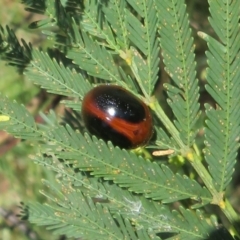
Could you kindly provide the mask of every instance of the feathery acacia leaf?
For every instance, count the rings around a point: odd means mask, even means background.
[[[56,234],[91,239],[161,239],[159,233],[170,233],[164,239],[210,239],[210,232],[215,230],[216,223],[212,224],[200,211],[188,210],[180,207],[177,211],[170,211],[169,203],[189,199],[189,206],[197,208],[214,201],[208,190],[195,181],[179,173],[175,173],[168,167],[157,162],[152,162],[89,135],[80,133],[69,126],[60,126],[54,114],[44,115],[45,125],[37,125],[25,108],[0,96],[0,127],[17,137],[33,141],[41,141],[40,153],[33,158],[36,162],[56,172],[57,183],[43,181],[50,189],[50,193],[42,192],[53,204],[49,205],[31,204],[25,210],[31,221],[41,225],[46,225]],[[43,1],[23,0],[33,12],[43,13],[49,17],[34,23],[31,27],[42,28],[48,27],[49,36],[55,37],[59,48],[64,47],[69,57],[96,82],[105,81],[117,84],[133,91],[137,82],[147,102],[151,101],[150,96],[158,78],[159,62],[159,47],[161,43],[166,70],[174,82],[166,85],[170,105],[176,117],[175,125],[178,129],[172,135],[173,139],[161,129],[156,131],[158,136],[156,144],[164,149],[173,149],[177,153],[182,152],[177,148],[181,145],[192,146],[196,133],[196,123],[199,113],[199,89],[197,84],[192,40],[185,7],[183,0],[125,0],[53,1],[49,0]],[[208,180],[214,182],[216,187],[206,184],[211,192],[217,191],[223,192],[231,179],[239,145],[240,125],[239,121],[240,87],[239,80],[240,76],[239,63],[240,53],[239,12],[240,0],[232,1],[209,0],[212,17],[209,21],[219,38],[219,42],[209,36],[202,34],[208,43],[209,51],[206,55],[209,61],[208,82],[206,88],[218,105],[216,110],[206,104],[205,156],[211,175]],[[76,99],[81,98],[92,86],[85,76],[81,75],[59,63],[43,52],[33,51],[25,42],[21,45],[13,33],[7,29],[7,33],[1,30],[0,37],[0,50],[10,63],[26,69],[25,73],[28,78],[53,93],[76,98],[64,101],[67,106],[79,111],[80,105]],[[156,30],[159,26],[160,42]],[[178,147],[175,141],[179,135]],[[75,125],[70,121],[74,128],[82,124]],[[220,196],[221,205],[225,203]],[[74,7],[67,7],[70,2]],[[120,57],[126,61],[119,61]]]
[[[188,198],[199,200],[199,193],[201,197],[201,204],[204,205],[210,202],[211,198],[208,191],[200,186],[197,182],[186,177],[176,175],[167,167],[163,165],[161,167],[157,164],[146,160],[124,150],[108,145],[101,140],[97,140],[95,137],[91,138],[86,134],[84,135],[76,132],[68,126],[64,127],[58,125],[41,128],[36,128],[32,119],[23,107],[19,108],[18,104],[6,101],[7,105],[11,106],[6,111],[6,105],[1,104],[0,110],[2,114],[10,117],[7,130],[18,137],[28,139],[36,138],[37,139],[41,136],[46,143],[41,145],[41,152],[48,154],[51,152],[58,158],[65,160],[66,164],[72,164],[74,168],[78,168],[84,171],[91,171],[94,176],[103,177],[107,180],[112,180],[119,185],[137,193],[143,193],[147,198],[158,199],[166,203]],[[29,134],[25,133],[29,127]],[[17,118],[17,123],[14,122]],[[25,124],[28,120],[28,125]],[[98,156],[101,152],[101,157]]]
[[[111,55],[105,48],[98,45],[96,41],[95,41],[84,32],[83,31],[80,33],[77,24],[73,23],[74,36],[71,36],[73,47],[68,52],[67,56],[72,59],[74,63],[79,65],[80,68],[84,70],[90,75],[105,80],[109,81],[116,82],[120,85],[123,85],[119,72],[118,68],[115,63]]]
[[[142,1],[141,4],[143,6],[141,14],[144,24],[132,14],[128,8],[123,9],[128,5],[124,0],[119,1],[111,0],[106,3],[102,2],[97,4],[93,1],[89,1],[86,7],[83,17],[83,21],[80,22],[84,29],[92,35],[103,39],[107,42],[103,44],[99,42],[97,43],[100,44],[105,45],[111,49],[126,61],[127,65],[129,65],[141,89],[146,97],[151,95],[154,85],[158,79],[159,51],[158,42],[156,36],[156,30],[157,16],[153,1]],[[133,0],[127,2],[136,10],[137,7]],[[129,50],[129,45],[137,46],[144,57],[133,47]]]
[[[234,167],[236,161],[237,151],[239,147],[238,139],[240,134],[240,111],[236,111],[240,105],[240,83],[239,85],[240,71],[239,63],[240,55],[240,48],[239,21],[238,17],[240,13],[239,5],[240,1],[209,1],[210,5],[211,18],[209,20],[214,30],[222,43],[205,34],[199,33],[207,41],[209,49],[207,53],[209,67],[207,73],[207,83],[206,88],[218,105],[216,109],[210,106],[206,105],[206,113],[207,115],[205,137],[205,147],[204,151],[207,163],[209,164],[209,170],[214,180],[215,185],[218,191],[224,191],[231,180]],[[237,16],[234,18],[231,16]]]
[[[52,27],[57,25],[57,20],[58,16],[56,8],[57,4],[58,4],[57,1],[47,0],[32,1],[30,0],[23,0],[27,7],[26,9],[27,11],[39,14],[43,14],[47,16],[48,17],[31,23],[30,28],[43,28]]]
[[[115,35],[115,40],[113,40],[117,43],[116,45],[121,47],[122,49],[126,51],[127,50],[129,45],[128,40],[127,24],[126,17],[126,1],[124,0],[111,0],[106,3],[102,3],[102,9],[101,9],[106,19],[111,27],[111,28]]]
[[[102,141],[95,138],[96,137],[90,138],[86,133],[84,137],[82,135],[75,132],[68,126],[64,127],[56,127],[47,131],[45,136],[48,140],[48,147],[44,145],[41,151],[55,152],[55,156],[65,160],[66,164],[72,164],[73,167],[86,171],[91,171],[94,176],[103,177],[107,180],[112,180],[119,185],[137,193],[143,193],[147,198],[151,198],[157,200],[161,200],[166,203],[188,198],[199,200],[199,193],[201,197],[201,203],[197,202],[197,206],[204,205],[210,202],[211,198],[208,191],[200,186],[197,182],[186,177],[182,177],[178,174],[176,175],[167,167],[162,164],[161,168],[158,164],[150,162],[136,156],[136,155],[112,146],[113,145],[107,145]],[[101,151],[101,157],[98,156]]]
[[[127,214],[131,209],[133,216],[135,211],[130,203],[124,199],[124,190],[117,190],[116,186],[112,185],[108,185],[104,186],[93,178],[81,178],[81,174],[77,174],[72,171],[73,176],[70,176],[80,182],[87,188],[81,191],[77,188],[70,187],[72,180],[68,179],[64,181],[62,179],[55,184],[45,181],[44,182],[51,190],[51,194],[42,192],[53,203],[50,205],[44,205],[29,203],[23,210],[22,216],[26,218],[27,217],[29,221],[37,224],[38,225],[46,225],[49,229],[53,230],[54,234],[60,235],[64,234],[70,237],[83,237],[87,239],[129,239],[133,240],[142,239],[142,240],[151,239],[149,235],[150,231],[146,229],[137,230],[128,218],[122,218],[124,217],[113,209],[124,209]],[[92,197],[88,194],[94,189],[98,194]],[[160,239],[156,237],[153,239]]]
[[[102,65],[102,70],[105,74],[104,79],[120,85],[131,91],[132,89],[133,81],[130,79],[122,78],[122,70],[120,66],[123,65],[126,67],[127,63],[121,63],[120,58],[124,59],[124,61],[128,61],[128,51],[129,46],[127,34],[127,26],[125,13],[126,9],[123,8],[126,6],[124,0],[119,1],[113,0],[107,2],[103,1],[96,2],[93,0],[91,0],[86,2],[83,15],[81,21],[78,23],[83,32],[87,32],[91,36],[89,40],[91,40],[88,45],[90,49],[95,48],[99,49],[99,54],[100,60],[107,56],[107,61],[99,64]],[[76,39],[76,37],[81,40],[81,36],[77,29],[77,24],[73,27],[75,34],[71,34],[71,39]],[[95,72],[94,65],[98,62],[90,57],[89,56],[89,61],[92,61],[92,65],[89,65],[90,70]],[[93,76],[102,77],[98,74],[93,73],[92,72]],[[113,57],[117,59],[117,64],[113,61]],[[75,40],[72,40],[74,47],[75,45]],[[105,69],[107,65],[110,69]],[[88,72],[87,68],[82,68]],[[111,69],[112,69],[112,72],[107,72]],[[86,57],[88,54],[86,52]],[[94,46],[90,45],[94,44]]]
[[[157,128],[156,131],[157,134],[156,145],[160,147],[160,149],[171,149],[175,151],[177,153],[179,152],[179,148],[176,142],[172,138],[168,136],[166,132],[161,128]]]
[[[31,114],[27,111],[25,107],[15,102],[10,102],[7,98],[0,95],[0,114],[4,115],[4,116],[8,117],[8,121],[0,121],[0,128],[15,136],[16,137],[24,139],[37,140],[41,137],[41,135],[37,130],[37,128],[34,119]]]
[[[7,26],[6,29],[1,26],[0,27],[0,53],[1,59],[6,60],[9,64],[17,67],[20,71],[21,73],[23,69],[24,69],[31,59],[31,53],[32,49],[30,45],[26,44],[26,43],[23,39],[21,43],[20,43],[13,31]]]
[[[199,91],[198,82],[196,78],[194,55],[193,39],[192,39],[186,12],[186,7],[183,0],[174,0],[172,1],[164,0],[162,1],[157,1],[157,6],[159,17],[159,23],[160,43],[162,48],[164,61],[167,72],[173,81],[174,85],[167,84],[166,87],[169,98],[168,102],[172,109],[177,120],[175,124],[182,137],[183,141],[187,146],[191,146],[194,142],[196,134],[196,129],[195,124],[199,116],[199,105],[198,101],[199,95]]]
[[[27,211],[29,212],[29,221],[38,225],[43,225],[48,226],[47,229],[52,230],[54,234],[61,235],[65,235],[69,237],[91,239],[120,239],[118,240],[125,238],[119,227],[118,229],[117,223],[111,215],[106,208],[98,204],[94,204],[91,199],[87,199],[81,196],[79,192],[76,196],[78,200],[78,204],[71,207],[76,211],[72,211],[72,209],[64,209],[64,207],[61,207],[45,205],[45,206],[38,203],[33,204],[29,204]],[[126,239],[130,239],[129,237]]]
[[[151,0],[146,1],[146,0],[137,1],[131,0],[127,1],[140,16],[140,18],[129,11],[126,12],[128,25],[127,27],[129,34],[129,39],[133,46],[137,47],[140,51],[140,52],[131,47],[133,57],[132,62],[130,66],[134,74],[141,89],[146,97],[151,95],[156,82],[158,79],[158,73],[159,69],[160,57],[159,45],[157,37],[157,21],[158,21],[156,8],[155,7],[155,1]]]
[[[58,17],[59,17],[57,9],[57,5],[60,6],[60,4],[55,1],[48,0],[43,3],[43,6],[39,6],[34,4],[29,8],[27,9],[33,12],[42,13],[42,9],[38,8],[40,7],[44,8],[44,15],[48,16],[47,17],[47,18],[35,21],[36,22],[31,23],[30,28],[37,28],[39,29],[44,28],[53,27],[58,25]]]
[[[23,209],[23,217],[27,217],[30,221],[39,225],[47,225],[49,229],[53,229],[55,234],[66,234],[75,237],[79,236],[94,240],[96,235],[100,239],[130,239],[161,239],[153,236],[160,232],[173,233],[175,237],[182,239],[207,239],[211,230],[215,230],[213,224],[203,219],[203,214],[199,211],[194,212],[181,207],[179,212],[175,211],[171,212],[167,207],[157,202],[149,200],[141,196],[134,196],[127,191],[107,182],[101,182],[94,178],[84,177],[79,173],[74,173],[73,168],[70,174],[66,167],[58,168],[55,167],[59,173],[61,172],[65,179],[60,179],[55,184],[45,181],[44,182],[51,190],[51,194],[43,193],[53,204],[44,206],[39,204],[30,204]],[[73,184],[72,178],[81,184]],[[70,175],[67,178],[66,174]]]
[[[39,85],[43,88],[47,89],[49,92],[61,95],[72,97],[77,97],[82,99],[85,94],[91,89],[90,83],[80,74],[73,70],[64,67],[62,63],[59,64],[55,59],[51,59],[48,54],[36,50],[32,52],[32,59],[25,71],[25,74],[28,79]]]
[[[83,12],[81,21],[79,22],[80,28],[87,32],[92,36],[96,36],[98,40],[99,39],[105,40],[108,47],[113,50],[117,50],[117,47],[115,39],[113,35],[113,33],[110,27],[106,21],[102,11],[101,10],[105,8],[105,4],[108,4],[106,3],[101,3],[101,1],[90,0],[85,3],[84,8],[84,12]]]

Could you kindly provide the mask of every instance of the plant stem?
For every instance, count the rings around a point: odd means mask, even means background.
[[[138,72],[138,68],[134,60],[131,62],[131,63],[130,67],[133,73],[140,88],[142,92],[146,99],[149,95],[146,91],[143,85],[142,84],[141,77],[140,77]]]
[[[224,194],[223,192],[218,192],[215,187],[211,176],[203,164],[200,157],[197,153],[198,151],[191,149],[182,142],[180,135],[178,131],[174,125],[169,119],[155,98],[149,105],[151,108],[162,122],[168,131],[174,139],[178,144],[184,157],[190,162],[192,166],[199,175],[207,188],[210,192],[213,197],[212,204],[218,205],[222,210],[234,228],[236,234],[239,235],[240,233],[240,226],[238,226],[240,218],[235,211],[227,199],[226,201],[223,200]]]
[[[229,201],[228,200],[227,198],[225,201],[225,206],[222,208],[221,208],[227,218],[230,222],[234,228],[234,232],[239,238],[240,236],[240,226],[239,221],[240,223],[240,218],[239,216],[233,208]]]
[[[201,178],[205,185],[213,196],[212,204],[221,205],[223,200],[223,193],[219,193],[216,189],[213,183],[211,175],[209,173],[205,167],[202,163],[199,156],[194,152],[190,153],[189,153],[187,157],[186,157],[193,167],[198,174]]]
[[[201,178],[205,184],[206,186],[214,197],[219,195],[219,194],[216,190],[213,184],[212,179],[209,173],[203,165],[201,161],[199,156],[192,150],[183,143],[180,137],[180,135],[178,131],[171,121],[169,119],[159,104],[155,99],[153,103],[150,106],[155,112],[158,117],[162,122],[174,139],[178,144],[185,158],[186,157],[187,158]],[[219,198],[215,199],[217,200],[218,199],[219,201]]]
[[[182,142],[180,135],[178,131],[172,122],[173,121],[170,121],[168,117],[163,110],[156,99],[155,98],[151,104],[150,102],[150,108],[155,112],[158,117],[162,122],[168,131],[172,136],[182,150],[186,150],[187,146]]]

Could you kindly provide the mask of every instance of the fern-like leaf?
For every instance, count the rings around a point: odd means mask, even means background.
[[[38,225],[46,225],[58,235],[65,233],[69,237],[83,237],[89,239],[119,239],[139,239],[143,240],[148,239],[158,239],[155,234],[163,233],[169,233],[174,237],[166,239],[204,239],[208,238],[211,231],[215,230],[212,223],[204,220],[202,213],[199,211],[194,212],[181,207],[180,212],[176,211],[171,212],[168,208],[162,205],[158,202],[150,201],[138,195],[137,202],[131,194],[121,189],[117,190],[116,186],[108,184],[101,187],[103,194],[95,197],[89,197],[88,192],[91,188],[90,186],[87,192],[84,190],[80,191],[71,187],[66,181],[56,184],[45,182],[47,186],[51,188],[51,194],[43,193],[53,204],[49,205],[33,204],[31,203],[23,209],[23,216]],[[91,186],[95,187],[101,184],[92,179]],[[109,197],[106,200],[104,190]]]
[[[161,128],[157,129],[156,128],[157,137],[156,141],[156,145],[160,147],[160,149],[171,149],[177,154],[179,152],[179,148],[176,142],[172,138],[168,136],[166,132]]]
[[[95,4],[95,1],[89,1],[83,15],[83,19],[80,23],[86,31],[93,35],[106,41],[105,45],[111,49],[127,62],[126,63],[130,66],[137,81],[142,91],[146,97],[151,95],[154,86],[158,78],[159,54],[159,48],[156,36],[157,17],[156,10],[154,6],[154,1],[141,1],[141,3],[137,5],[132,1],[128,1],[132,8],[138,12],[140,19],[137,18],[131,13],[130,8],[124,0],[119,1],[111,0],[106,3],[102,2],[100,5]],[[129,51],[129,45],[135,46]],[[139,52],[134,48],[138,46]],[[98,42],[99,45],[104,43]],[[138,8],[141,4],[141,9]]]
[[[24,139],[35,140],[39,140],[41,137],[41,133],[37,132],[37,127],[35,123],[34,119],[24,106],[19,104],[15,102],[10,102],[7,98],[0,95],[0,114],[4,116],[6,116],[7,121],[0,121],[0,129],[3,129],[9,133],[17,137]]]
[[[198,101],[199,95],[199,91],[198,82],[196,78],[194,55],[193,41],[189,27],[189,23],[187,18],[186,7],[183,0],[171,0],[173,1],[164,0],[162,1],[157,1],[159,20],[160,43],[162,48],[165,66],[167,72],[175,84],[167,84],[166,87],[169,98],[168,102],[172,109],[177,120],[175,124],[180,134],[185,145],[190,146],[194,143],[196,132],[195,124],[199,117],[199,105]]]
[[[99,78],[104,80],[116,82],[122,85],[121,78],[117,66],[113,60],[112,56],[105,48],[98,45],[96,41],[95,41],[84,32],[80,33],[77,24],[73,23],[74,36],[71,36],[73,48],[69,50],[67,56],[73,60],[73,62],[80,66],[81,69],[85,70],[88,74]]]
[[[57,17],[58,19],[57,9],[58,1],[44,0],[37,1],[27,0],[23,0],[27,7],[26,10],[27,10],[34,13],[40,14],[44,14],[48,17],[31,23],[30,26],[30,28],[45,28],[50,27],[57,26]]]
[[[101,1],[90,0],[85,3],[84,7],[84,11],[81,17],[82,17],[81,21],[79,22],[80,28],[87,32],[92,36],[96,36],[98,40],[99,39],[104,40],[107,42],[105,44],[111,49],[117,50],[117,46],[114,38],[113,33],[109,25],[107,24],[103,15],[102,9],[104,8],[104,4],[108,4],[106,3],[101,3]]]
[[[1,126],[6,128],[6,130],[18,137],[28,139],[41,139],[46,143],[41,145],[41,152],[47,154],[54,153],[55,157],[65,160],[65,164],[72,164],[73,167],[86,171],[91,171],[94,176],[103,177],[107,180],[112,180],[119,185],[137,193],[143,193],[147,198],[158,199],[164,202],[172,202],[183,199],[192,198],[199,202],[199,193],[201,197],[199,204],[204,205],[210,202],[211,198],[208,191],[200,186],[197,182],[186,177],[176,175],[167,167],[163,165],[161,167],[157,164],[143,159],[130,152],[120,149],[95,138],[90,138],[87,134],[83,135],[74,131],[69,125],[65,127],[57,125],[46,127],[47,126],[37,128],[32,118],[26,110],[15,103],[12,103],[3,98],[0,105],[0,111],[2,115],[10,116],[8,122],[1,122]]]
[[[207,53],[209,68],[207,72],[207,83],[206,88],[209,93],[217,103],[217,109],[206,104],[206,112],[207,116],[205,138],[205,147],[204,151],[207,163],[209,164],[209,170],[213,178],[217,190],[221,192],[225,190],[231,179],[236,161],[237,152],[239,147],[240,125],[239,119],[240,117],[240,111],[238,111],[240,102],[240,69],[239,65],[240,49],[239,21],[238,17],[233,18],[232,16],[239,16],[240,12],[239,8],[240,0],[235,1],[209,1],[211,15],[210,22],[212,26],[222,43],[204,34],[199,33],[208,43],[209,50]]]
[[[150,162],[138,157],[134,154],[128,152],[114,147],[110,144],[109,146],[95,138],[91,139],[86,133],[84,137],[82,135],[75,132],[68,126],[64,127],[56,127],[51,130],[45,132],[44,136],[48,139],[47,144],[42,146],[42,151],[47,153],[54,152],[57,158],[64,159],[66,164],[70,164],[75,168],[85,171],[91,171],[94,176],[103,177],[107,180],[112,180],[119,185],[137,193],[143,193],[147,198],[151,198],[157,200],[161,200],[166,203],[169,202],[173,202],[182,199],[190,198],[200,201],[195,207],[209,203],[211,199],[209,192],[193,180],[179,175],[175,175],[169,168],[163,165],[160,167],[158,164]],[[100,151],[102,157],[98,158]]]
[[[126,1],[124,0],[111,0],[104,4],[104,0],[101,9],[106,19],[111,27],[111,28],[115,35],[115,40],[117,46],[124,50],[127,50],[129,45],[128,38],[127,26],[126,21]]]
[[[75,71],[64,67],[62,63],[58,63],[55,59],[51,59],[48,54],[35,50],[32,54],[32,60],[26,69],[25,74],[28,79],[39,85],[43,88],[47,89],[49,92],[61,95],[78,98],[82,99],[85,94],[92,88],[89,82],[85,80],[83,76]]]
[[[128,0],[128,2],[134,10],[139,15],[137,16],[127,10],[127,19],[128,25],[129,39],[134,47],[138,48],[140,52],[131,47],[133,58],[130,66],[145,96],[150,96],[152,92],[156,82],[158,79],[159,64],[160,60],[159,44],[157,38],[157,12],[155,8],[155,1],[151,0],[146,1],[146,0],[137,1],[132,0]]]
[[[36,203],[31,203],[23,209],[23,217],[28,217],[29,221],[38,225],[46,225],[48,229],[53,230],[54,234],[61,235],[65,235],[76,238],[81,237],[87,239],[129,239],[133,240],[142,239],[142,240],[151,239],[146,230],[135,231],[135,226],[133,226],[128,218],[124,218],[118,213],[112,210],[111,206],[117,203],[121,203],[118,199],[123,196],[115,191],[115,203],[111,203],[109,200],[101,199],[103,195],[93,198],[88,196],[86,191],[81,192],[68,185],[66,179],[65,182],[52,183],[45,181],[44,182],[51,190],[51,194],[42,192],[53,203],[50,205],[43,205]],[[91,184],[94,189],[94,179],[92,179]],[[128,205],[129,203],[123,200],[123,205]],[[87,179],[83,182],[87,183]]]
[[[6,61],[11,65],[16,66],[22,73],[22,71],[29,62],[31,59],[31,50],[32,52],[31,46],[29,46],[23,39],[21,44],[20,42],[19,42],[16,36],[12,30],[8,27],[7,26],[5,30],[1,25],[0,28],[0,53],[1,59],[2,59]]]
[[[97,40],[105,40],[97,42],[101,45],[104,45],[113,51],[121,57],[126,60],[126,53],[128,49],[129,44],[127,34],[128,36],[125,10],[126,4],[125,0],[116,0],[106,1],[102,0],[97,2],[94,0],[88,0],[85,5],[84,10],[81,21],[79,23],[82,29],[87,32],[92,36],[95,36]]]
[[[23,209],[23,218],[27,217],[30,221],[39,225],[48,225],[48,229],[52,229],[55,234],[66,234],[70,237],[75,237],[80,236],[89,239],[95,239],[97,235],[99,239],[143,239],[160,239],[155,235],[163,232],[175,237],[169,239],[207,239],[212,231],[216,230],[214,226],[211,222],[204,220],[202,213],[199,211],[194,212],[180,207],[180,212],[176,211],[171,212],[168,208],[158,202],[149,200],[139,195],[135,196],[126,190],[122,189],[111,183],[98,181],[96,178],[85,177],[80,173],[75,172],[67,166],[56,167],[56,162],[50,165],[64,176],[55,183],[46,181],[43,182],[51,189],[51,193],[41,192],[52,202],[51,206],[31,203]]]
[[[80,198],[80,194],[78,192],[78,205],[73,206],[75,212],[62,208],[56,206],[42,205],[38,203],[33,204],[29,204],[27,211],[28,211],[29,215],[29,221],[38,225],[48,226],[47,229],[53,230],[53,233],[59,235],[65,235],[69,237],[91,239],[100,239],[104,240],[109,239],[118,239],[120,240],[124,238],[124,236],[121,232],[120,228],[117,227],[117,223],[108,211],[107,209],[98,204],[94,204],[92,200],[88,199]],[[95,216],[98,215],[98,218]]]

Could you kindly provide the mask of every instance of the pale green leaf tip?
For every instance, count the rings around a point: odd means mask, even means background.
[[[10,117],[5,115],[0,115],[0,122],[3,122],[11,120],[10,119]]]
[[[208,35],[203,32],[199,31],[197,33],[199,37],[205,40],[207,40],[208,39]]]

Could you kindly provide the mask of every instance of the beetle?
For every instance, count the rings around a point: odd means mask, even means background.
[[[81,112],[84,123],[90,133],[106,141],[110,140],[113,144],[122,148],[131,149],[147,144],[151,138],[153,133],[153,123],[150,110],[145,103],[130,92],[119,86],[108,84],[104,85],[99,85],[88,92],[83,99]]]

